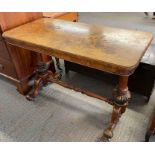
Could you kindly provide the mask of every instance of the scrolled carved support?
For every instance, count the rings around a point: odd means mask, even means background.
[[[118,122],[120,117],[121,117],[122,113],[124,113],[126,108],[128,104],[127,103],[123,105],[121,105],[121,106],[116,104],[113,106],[113,110],[111,118],[111,121],[109,125],[104,131],[103,135],[101,139],[106,139],[104,138],[108,139],[111,139],[113,136],[113,131],[116,126]]]
[[[42,81],[40,77],[36,78],[38,79],[35,79],[34,83],[34,87],[32,91],[30,91],[28,95],[27,94],[26,99],[30,101],[34,100],[35,97],[38,96],[39,90],[41,86]]]
[[[114,129],[116,125],[119,120],[119,118],[121,115],[121,107],[114,105],[111,119],[111,123],[109,124],[108,129],[107,127],[104,131],[104,133],[101,139],[106,139],[104,138],[109,139],[113,137],[113,129]]]
[[[119,120],[119,119],[121,116],[125,111],[127,106],[128,106],[128,102],[129,102],[131,98],[131,94],[129,90],[128,89],[128,77],[126,76],[121,76],[119,79],[119,83],[117,87],[115,89],[114,87],[113,96],[114,103],[113,110],[111,120],[111,121],[109,125],[104,131],[103,135],[101,139],[111,139],[113,136],[113,131],[117,124]]]
[[[116,104],[122,105],[127,102],[129,102],[131,98],[131,94],[129,90],[128,91],[128,87],[124,90],[120,90],[118,87],[118,85],[115,89],[114,87],[113,94],[113,98],[115,103],[116,101]]]
[[[36,96],[37,98],[40,89],[44,86],[46,86],[48,83],[50,78],[60,78],[60,75],[57,75],[55,69],[55,67],[53,61],[50,61],[46,63],[42,62],[39,63],[36,68],[36,76],[34,81],[34,85],[33,88],[26,97],[26,99],[28,99],[30,101],[35,99]]]

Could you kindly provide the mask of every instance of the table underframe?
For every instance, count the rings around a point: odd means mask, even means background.
[[[118,85],[114,88],[113,93],[113,99],[109,99],[105,97],[98,95],[89,91],[78,88],[71,85],[60,80],[61,78],[61,74],[56,72],[55,66],[53,60],[50,61],[46,63],[42,62],[41,61],[38,65],[35,72],[36,73],[35,76],[34,84],[33,88],[26,97],[30,101],[35,99],[38,96],[40,89],[50,83],[56,83],[66,88],[74,90],[95,98],[102,100],[112,105],[113,106],[112,117],[111,115],[111,120],[107,128],[104,130],[103,135],[100,139],[100,141],[109,141],[113,136],[113,132],[121,116],[125,111],[129,101],[130,101],[131,97],[130,91],[128,89],[128,77],[130,76],[119,76],[119,78]]]

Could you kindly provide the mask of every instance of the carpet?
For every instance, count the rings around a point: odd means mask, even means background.
[[[102,101],[62,87],[56,84],[50,85],[42,90],[39,96],[35,101],[31,102],[27,101],[24,96],[20,95],[15,89],[15,86],[10,83],[2,78],[0,81],[0,86],[1,90],[0,97],[0,141],[20,141],[24,142],[39,141],[50,141],[57,142],[55,141],[76,142],[90,142],[97,141],[98,138],[101,137],[104,128],[106,128],[110,120],[112,106]],[[125,114],[123,115],[114,132],[114,136],[111,141],[143,141],[149,117],[152,111],[153,103],[151,99],[149,103],[140,107],[142,111],[138,111],[128,108]]]

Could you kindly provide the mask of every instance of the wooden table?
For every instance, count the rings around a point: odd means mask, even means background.
[[[124,113],[129,101],[131,97],[130,93],[128,89],[128,78],[134,71],[138,65],[141,59],[151,42],[153,38],[152,34],[148,32],[135,31],[103,26],[69,22],[61,20],[45,19],[42,18],[33,22],[23,25],[3,33],[3,36],[8,43],[17,46],[35,51],[52,56],[72,62],[93,68],[110,73],[119,75],[119,79],[117,87],[113,90],[113,100],[108,99],[92,93],[90,92],[75,88],[59,80],[59,75],[54,71],[49,71],[48,68],[54,64],[40,64],[37,73],[37,77],[34,86],[34,91],[26,97],[31,100],[38,95],[39,88],[39,84],[45,85],[49,82],[55,82],[65,87],[73,89],[94,97],[104,100],[113,105],[113,109],[111,121],[107,129],[105,129],[104,133],[102,138],[111,138],[113,135],[113,131],[118,121],[120,116]]]

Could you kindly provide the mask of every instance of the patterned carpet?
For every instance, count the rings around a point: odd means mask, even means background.
[[[95,99],[74,91],[66,89],[58,85],[54,84],[47,87],[41,92],[39,97],[33,102],[29,102],[21,95],[15,90],[15,86],[11,84],[7,81],[2,78],[0,81],[0,86],[1,90],[0,97],[0,141],[81,141],[86,141],[90,142],[96,141],[103,134],[103,129],[107,126],[110,119],[112,107],[106,103],[97,99]],[[113,139],[110,141],[144,141],[144,136],[148,122],[149,117],[152,111],[153,103],[151,98],[149,104],[133,105],[131,103],[131,108],[127,109],[126,113],[124,114],[115,130]]]

